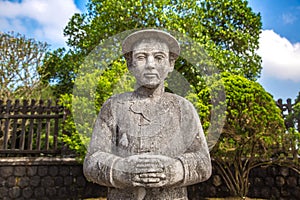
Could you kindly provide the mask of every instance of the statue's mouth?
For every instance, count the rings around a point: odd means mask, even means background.
[[[157,78],[158,76],[158,74],[156,73],[144,73],[144,76],[147,78]]]

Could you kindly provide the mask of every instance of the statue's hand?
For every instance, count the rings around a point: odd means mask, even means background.
[[[129,187],[137,187],[135,186],[144,187],[160,187],[173,185],[183,180],[184,172],[183,167],[180,161],[166,156],[158,155],[153,155],[144,154],[140,155],[135,155],[124,158],[118,159],[114,165],[113,173],[113,177],[116,187],[124,188]]]
[[[158,183],[167,178],[164,172],[163,173],[164,166],[161,162],[161,160],[156,157],[151,156],[147,155],[133,155],[128,157],[119,159],[114,163],[113,168],[113,172],[112,174],[115,187],[124,188],[128,187],[141,186],[146,187],[142,184]],[[143,178],[140,180],[136,179],[139,175]]]
[[[135,186],[132,180],[134,180],[133,179],[135,175],[135,168],[137,164],[138,160],[137,154],[133,156],[130,156],[125,158],[121,158],[117,160],[114,164],[113,169],[113,174],[112,174],[114,182],[115,187],[123,188]]]
[[[150,187],[161,187],[166,186],[173,185],[183,180],[184,173],[182,164],[179,160],[171,158],[166,156],[158,155],[138,155],[136,164],[135,169],[135,174],[133,177],[133,186]]]

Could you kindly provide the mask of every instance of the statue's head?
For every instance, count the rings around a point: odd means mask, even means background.
[[[126,60],[129,71],[134,75],[137,80],[137,85],[144,86],[150,88],[154,88],[163,83],[169,72],[170,72],[174,69],[174,65],[177,58],[180,53],[180,49],[179,45],[177,41],[173,36],[166,32],[158,30],[152,29],[148,29],[135,32],[129,35],[123,42],[122,46],[122,50]]]

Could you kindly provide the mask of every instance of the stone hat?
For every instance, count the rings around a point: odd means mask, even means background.
[[[178,57],[180,54],[180,47],[178,41],[170,34],[164,31],[153,29],[146,29],[144,30],[136,31],[125,38],[122,44],[122,50],[123,54],[125,54],[132,51],[133,45],[137,43],[136,42],[146,39],[152,38],[157,39],[163,41],[168,45],[169,49],[169,51],[177,55]]]

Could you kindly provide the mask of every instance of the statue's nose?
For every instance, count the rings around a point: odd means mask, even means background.
[[[147,60],[146,67],[148,69],[154,69],[155,67],[155,61],[153,56],[149,56]]]

